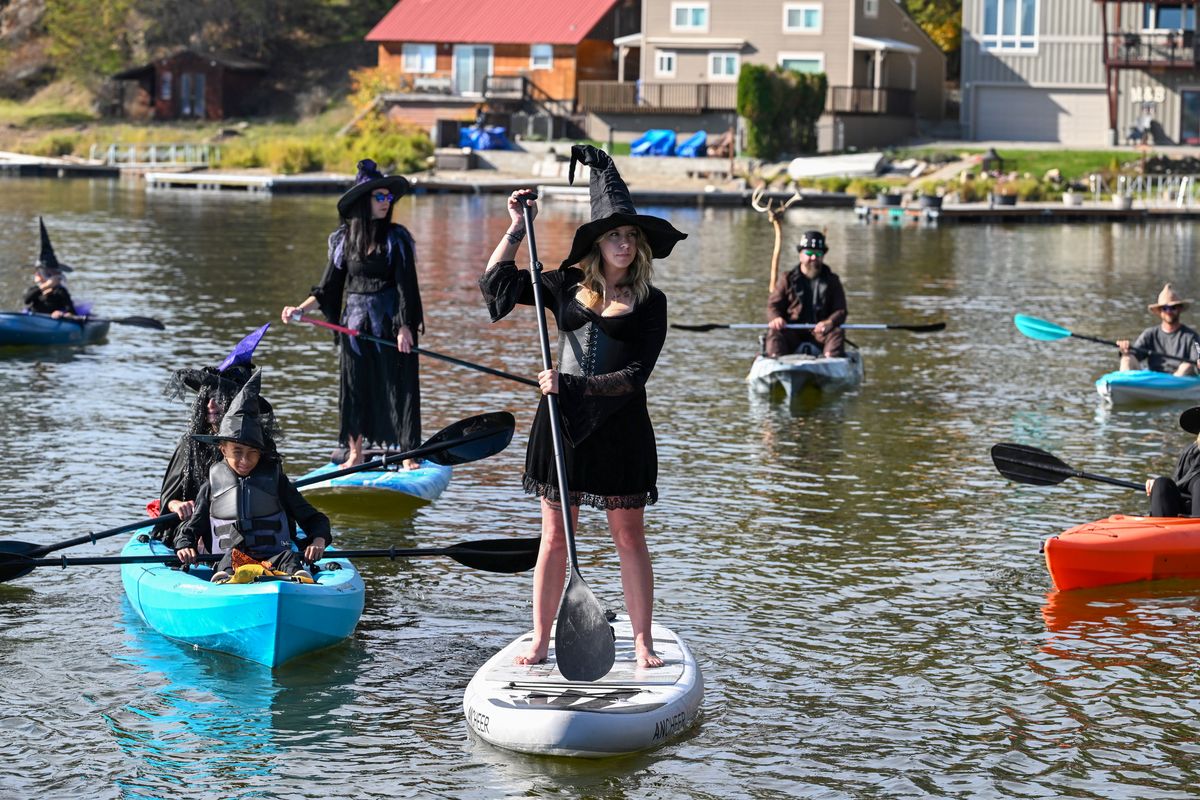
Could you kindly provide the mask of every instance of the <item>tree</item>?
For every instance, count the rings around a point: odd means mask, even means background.
[[[127,65],[134,51],[134,42],[138,28],[133,13],[133,0],[46,0],[45,21],[47,33],[50,38],[50,52],[58,69],[92,86]]]
[[[824,73],[804,73],[779,67],[743,64],[739,75],[737,97],[737,112],[747,122],[747,152],[754,157],[773,160],[785,153],[814,152],[817,148],[816,122],[823,112],[827,90],[827,79]]]
[[[908,12],[922,29],[929,35],[942,51],[949,54],[957,51],[961,44],[961,32],[962,0],[905,0],[905,6]]]

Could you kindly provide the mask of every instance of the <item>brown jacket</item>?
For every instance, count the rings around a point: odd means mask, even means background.
[[[780,278],[769,299],[767,317],[768,321],[781,316],[786,322],[794,324],[814,324],[825,321],[829,326],[841,326],[847,315],[847,306],[845,294],[839,277],[823,263],[820,272],[811,280],[804,275],[798,265]]]

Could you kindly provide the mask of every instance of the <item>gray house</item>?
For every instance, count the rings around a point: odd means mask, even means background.
[[[822,151],[894,144],[918,133],[918,120],[940,121],[944,114],[945,56],[895,0],[642,0],[641,32],[617,38],[619,81],[580,81],[577,110],[586,115],[588,132],[593,139],[629,139],[650,128],[672,128],[683,134],[701,129],[722,133],[736,122],[736,82],[742,63],[777,66],[808,72],[825,72],[830,83],[826,110],[817,127]]]
[[[1136,141],[1152,141],[1159,144],[1200,144],[1200,75],[1194,38],[1197,3],[1178,0],[963,0],[961,124],[967,138],[977,140],[1047,141],[1080,146],[1105,146]]]

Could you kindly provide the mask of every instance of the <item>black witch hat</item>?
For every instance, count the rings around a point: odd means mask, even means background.
[[[261,450],[267,449],[260,413],[261,368],[256,370],[250,378],[233,399],[221,420],[217,433],[213,435],[193,434],[192,438],[196,441],[211,444],[227,441],[249,446]]]
[[[406,178],[398,175],[386,176],[381,173],[373,160],[363,159],[357,163],[357,173],[354,184],[337,202],[337,207],[340,217],[347,218],[354,204],[363,196],[377,189],[386,189],[398,199],[409,192],[410,185]]]
[[[73,271],[71,267],[58,261],[55,254],[42,218],[39,215],[39,222],[41,246],[38,260],[36,264],[36,269],[44,274],[52,274],[58,272],[69,272]]]
[[[565,267],[575,264],[584,258],[601,235],[615,228],[626,225],[637,226],[648,241],[654,258],[666,258],[677,242],[688,237],[666,220],[655,216],[638,214],[632,202],[628,188],[608,154],[591,145],[574,145],[571,150],[571,159],[568,172],[569,182],[573,183],[576,161],[590,167],[591,221],[579,227],[575,234],[570,252],[560,266]]]
[[[257,346],[271,324],[267,323],[249,334],[239,341],[221,363],[217,367],[189,368],[175,370],[168,384],[167,393],[181,397],[185,395],[184,389],[197,393],[206,388],[216,389],[222,394],[230,396],[242,387],[254,371],[253,354]]]

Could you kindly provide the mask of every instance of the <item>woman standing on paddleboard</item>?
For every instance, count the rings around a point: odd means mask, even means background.
[[[558,394],[565,428],[565,457],[573,519],[581,504],[603,509],[620,558],[624,596],[633,631],[638,664],[649,667],[662,666],[652,641],[653,573],[644,533],[644,507],[657,501],[657,451],[644,388],[666,339],[667,297],[651,284],[653,258],[665,258],[685,236],[664,219],[636,213],[625,183],[607,154],[590,146],[572,147],[571,176],[577,161],[590,167],[591,221],[577,229],[571,250],[559,269],[542,274],[541,281],[559,330],[558,367],[538,374],[542,397],[530,433],[523,479],[524,490],[541,498],[542,540],[534,578],[534,637],[530,650],[516,659],[517,664],[541,663],[547,657],[551,629],[564,588],[567,547],[556,474],[552,434],[545,394]],[[530,272],[518,268],[513,259],[525,234],[524,209],[529,206],[531,220],[536,212],[531,190],[518,190],[506,200],[512,222],[494,251],[480,283],[493,322],[505,317],[517,304],[534,305]]]

